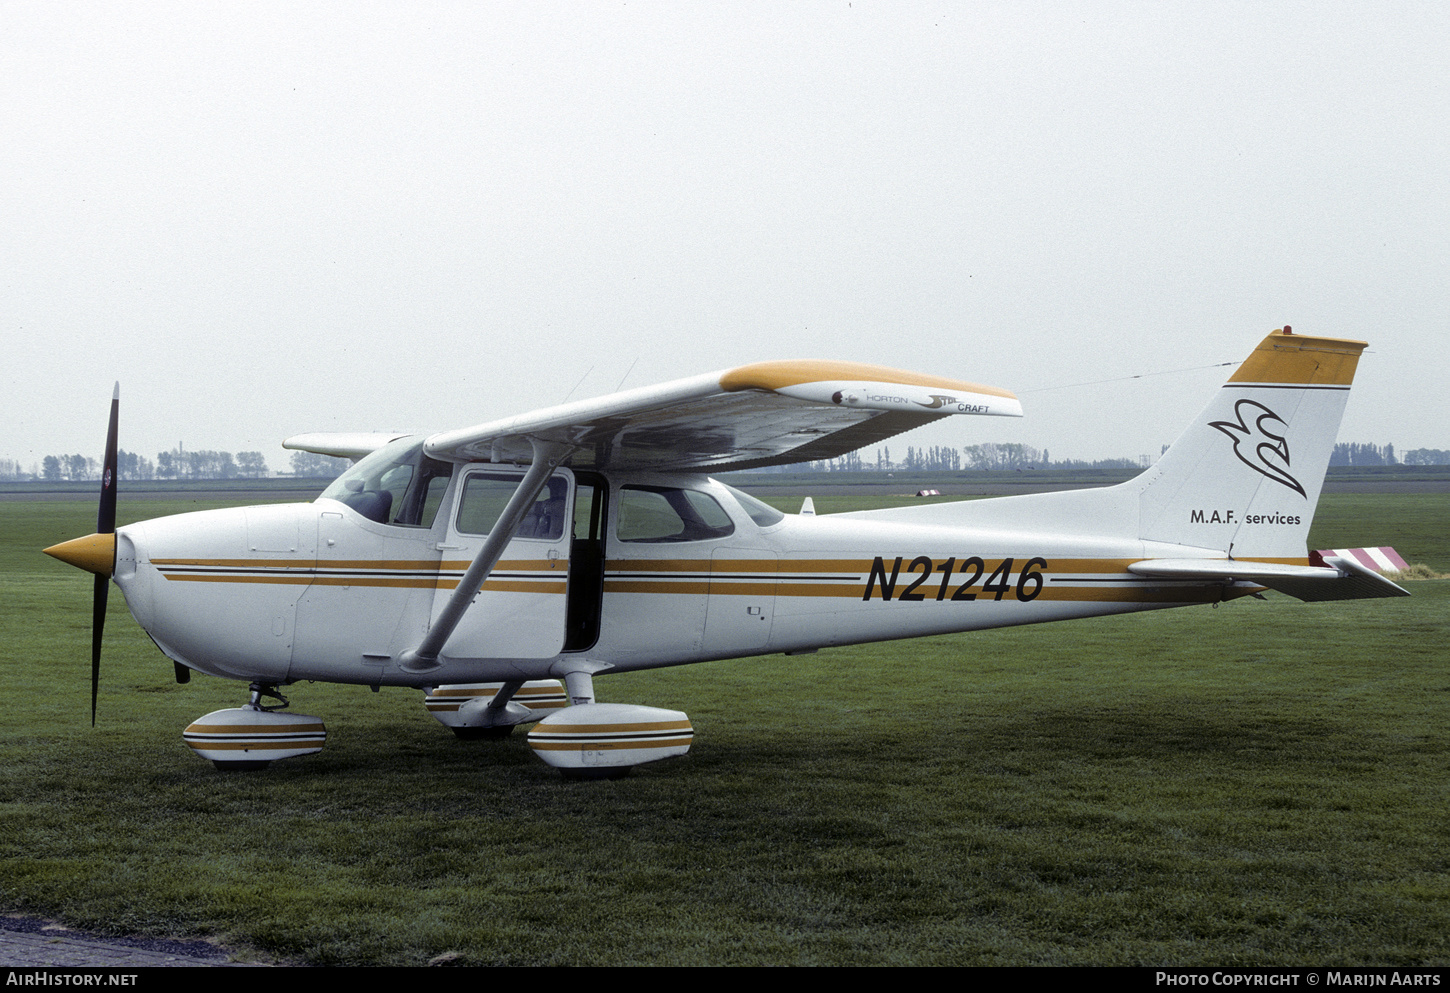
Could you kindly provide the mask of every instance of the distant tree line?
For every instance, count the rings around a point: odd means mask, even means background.
[[[1450,451],[1425,448],[1410,450],[1397,459],[1393,444],[1381,446],[1373,444],[1349,443],[1335,444],[1330,461],[1330,466],[1382,466],[1399,464],[1413,466],[1450,465]]]
[[[120,480],[263,479],[273,474],[262,452],[252,451],[235,453],[209,450],[186,451],[179,448],[158,454],[154,460],[133,452],[117,450],[117,475]],[[76,454],[46,456],[27,471],[13,459],[0,459],[0,480],[10,481],[36,480],[50,482],[100,480],[102,465],[96,458]],[[300,477],[335,477],[352,464],[348,459],[330,457],[307,452],[296,452],[291,455],[291,474]]]
[[[1422,448],[1406,451],[1402,460],[1402,464],[1416,466],[1443,465],[1450,465],[1450,450],[1442,450]]]
[[[892,460],[889,446],[877,449],[875,460],[863,459],[859,452],[835,459],[799,463],[775,468],[771,471],[789,472],[896,471],[994,471],[1109,469],[1146,469],[1153,461],[1147,456],[1093,460],[1067,459],[1053,460],[1047,451],[1016,443],[985,443],[957,448],[938,446],[924,448],[908,447],[904,460]],[[1450,451],[1433,449],[1414,449],[1398,457],[1393,444],[1339,443],[1333,448],[1330,466],[1450,465]]]
[[[187,451],[179,449],[159,453],[155,460],[122,449],[117,452],[117,475],[120,480],[188,480],[244,478],[262,478],[271,475],[262,452],[243,452],[236,454],[209,450]],[[96,459],[79,455],[49,455],[41,461],[37,478],[49,482],[95,480],[100,479],[101,465]]]
[[[1334,446],[1329,465],[1334,466],[1380,466],[1397,464],[1393,445],[1380,446],[1370,443],[1338,443]]]
[[[297,477],[334,478],[352,465],[351,460],[344,458],[332,457],[309,452],[294,452],[291,457],[292,474]]]
[[[1135,469],[1151,464],[1147,456],[1086,461],[1074,459],[1052,460],[1047,451],[1016,443],[987,443],[957,448],[945,446],[908,447],[902,461],[892,461],[890,447],[877,448],[874,460],[865,458],[857,451],[838,458],[773,467],[768,471],[791,472],[935,471],[1067,469]],[[264,478],[273,474],[261,452],[185,451],[180,448],[158,454],[155,460],[122,450],[118,452],[118,473],[121,480],[179,480]],[[1450,450],[1415,448],[1398,457],[1393,444],[1337,443],[1331,453],[1330,466],[1450,465]],[[100,479],[100,464],[96,459],[78,454],[49,455],[27,471],[14,459],[0,459],[0,481],[44,480],[50,482]],[[308,452],[293,452],[290,458],[291,476],[332,479],[349,467],[351,461]]]
[[[946,446],[916,447],[908,445],[904,459],[893,461],[889,447],[877,448],[874,460],[864,459],[859,451],[835,459],[805,462],[775,467],[762,471],[789,472],[853,472],[868,471],[891,472],[947,472],[968,470],[983,471],[1014,471],[1049,469],[1132,469],[1145,468],[1152,463],[1148,457],[1093,460],[1052,460],[1047,451],[1016,443],[987,443],[956,448]]]
[[[1000,470],[1014,471],[1045,469],[1146,468],[1150,463],[1146,455],[1137,459],[1121,458],[1101,460],[1052,460],[1048,451],[1021,444],[1009,443],[987,443],[979,445],[966,446],[963,450],[966,456],[966,468],[976,470]]]

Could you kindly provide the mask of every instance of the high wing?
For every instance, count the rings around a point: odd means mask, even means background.
[[[303,451],[334,457],[345,457],[355,462],[401,437],[406,437],[405,433],[387,433],[343,432],[339,433],[317,432],[288,437],[282,444],[283,449]]]
[[[940,377],[857,363],[801,360],[759,363],[589,400],[568,403],[501,420],[429,436],[424,449],[435,458],[454,461],[531,462],[536,443],[569,448],[568,464],[581,469],[625,468],[663,472],[735,470],[834,458],[952,414],[1022,416],[1019,400],[1006,390]]]

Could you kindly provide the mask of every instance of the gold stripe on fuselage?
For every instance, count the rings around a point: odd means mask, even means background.
[[[935,560],[904,555],[871,559],[751,560],[745,559],[611,560],[606,564],[605,593],[620,594],[809,597],[830,597],[873,602],[900,601],[901,592],[914,592],[905,602],[999,602],[1004,601],[1175,603],[1209,602],[1238,597],[1255,590],[1199,580],[1163,580],[1128,573],[1127,566],[1138,559],[1059,559],[1044,567],[1041,557],[967,557]],[[1034,563],[1041,570],[1041,584],[1020,585],[1021,570]],[[931,563],[925,574],[911,564],[922,558]],[[966,563],[981,560],[981,570]],[[890,594],[883,597],[882,586],[889,586]],[[949,560],[952,571],[943,575]],[[998,585],[983,589],[993,579]],[[1304,560],[1281,560],[1301,564]]]
[[[355,560],[241,559],[156,559],[151,562],[168,581],[187,582],[365,587],[455,590],[471,561]],[[482,589],[488,592],[520,592],[564,595],[566,591],[567,560],[502,560]]]
[[[874,559],[625,559],[607,561],[604,588],[606,594],[725,596],[825,597],[870,602],[900,602],[900,594],[910,589],[916,592],[904,602],[940,602],[955,599],[967,602],[1001,601],[1191,603],[1235,597],[1251,591],[1198,580],[1166,580],[1137,576],[1126,571],[1132,559],[1059,559],[1044,567],[1040,557],[1011,557],[1013,565],[991,590],[983,585],[1005,567],[1008,556],[982,560],[981,571],[966,564],[980,557],[932,560],[924,580],[917,555]],[[365,560],[223,559],[159,559],[151,561],[168,581],[452,590],[458,586],[469,561]],[[504,560],[483,587],[484,592],[565,595],[568,560]],[[1020,585],[1007,582],[1036,561],[1043,582],[1023,597]],[[1303,565],[1304,559],[1255,559]],[[889,580],[890,595],[883,596],[883,580]],[[942,575],[949,560],[953,571]],[[974,582],[961,586],[975,572]]]

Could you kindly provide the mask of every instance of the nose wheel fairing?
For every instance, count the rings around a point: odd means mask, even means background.
[[[211,761],[220,770],[244,771],[259,770],[278,760],[320,753],[328,735],[322,720],[316,716],[278,712],[288,703],[273,687],[253,683],[250,702],[245,706],[214,711],[196,720],[183,731],[183,739],[199,757]],[[281,701],[279,705],[264,707],[261,702],[264,696]]]

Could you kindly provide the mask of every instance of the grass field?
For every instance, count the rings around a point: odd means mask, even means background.
[[[202,676],[183,687],[113,595],[97,729],[88,728],[89,579],[36,553],[37,547],[93,530],[93,512],[82,503],[0,503],[0,608],[6,644],[0,715],[0,909],[49,915],[97,932],[216,937],[259,956],[317,964],[421,964],[437,957],[469,964],[1450,964],[1450,666],[1450,581],[1415,582],[1411,599],[1308,605],[1280,597],[1138,615],[713,664],[600,679],[600,697],[687,710],[698,734],[691,754],[611,783],[565,784],[520,741],[460,743],[424,713],[418,692],[301,684],[287,690],[297,710],[324,716],[332,736],[324,753],[255,774],[221,774],[189,753],[179,732],[199,714],[243,702],[244,686]],[[1393,544],[1412,561],[1450,572],[1449,496],[1325,496],[1311,545]],[[210,504],[145,500],[122,505],[122,522]]]

